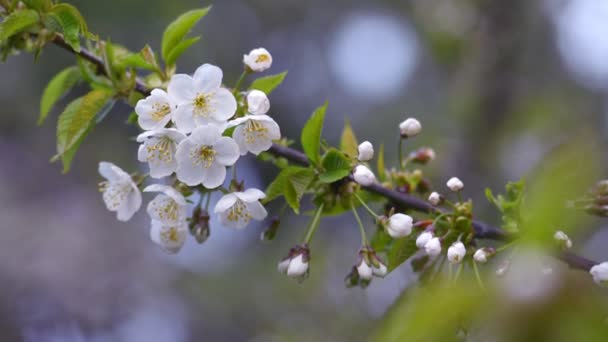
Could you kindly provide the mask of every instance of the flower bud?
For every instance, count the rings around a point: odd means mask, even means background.
[[[373,275],[377,277],[384,278],[388,272],[388,270],[385,264],[378,258],[377,257],[378,263],[378,265],[373,265],[372,269],[373,273]]]
[[[290,262],[291,262],[291,258],[287,257],[287,258],[281,260],[278,264],[277,268],[280,273],[285,273],[286,275]]]
[[[441,243],[439,238],[435,237],[434,237],[428,241],[424,246],[425,251],[428,256],[434,257],[438,256],[441,252]]]
[[[433,149],[428,147],[424,147],[415,151],[410,154],[410,159],[414,162],[421,164],[426,164],[431,161],[435,159],[436,155]]]
[[[358,265],[357,266],[357,271],[361,279],[370,280],[372,277],[373,273],[372,269],[365,259],[366,258],[359,258],[361,259]]]
[[[252,71],[257,72],[261,72],[271,67],[272,63],[272,57],[266,49],[262,48],[252,49],[249,54],[243,56],[243,62],[246,66],[248,68]]]
[[[249,114],[257,115],[261,115],[265,114],[269,111],[270,107],[270,103],[268,98],[265,93],[259,90],[251,90],[247,95],[247,106]]]
[[[437,192],[433,192],[429,195],[428,200],[431,204],[435,206],[439,205],[442,201],[443,200],[442,196],[438,193]]]
[[[362,162],[364,162],[368,161],[372,159],[374,155],[374,151],[373,146],[369,141],[364,141],[363,143],[359,144],[358,149],[358,160]]]
[[[287,271],[287,276],[294,278],[298,278],[305,275],[308,270],[308,261],[302,253],[292,258],[288,266]]]
[[[466,254],[466,248],[462,242],[458,241],[454,243],[448,248],[447,255],[448,261],[453,264],[457,264],[461,262],[465,256]]]
[[[347,288],[351,288],[356,286],[359,284],[359,280],[360,280],[358,271],[356,266],[353,266],[350,273],[345,277],[345,285]]]
[[[285,273],[288,277],[293,278],[299,280],[303,280],[308,274],[309,262],[310,256],[310,252],[307,245],[305,243],[304,245],[295,247],[291,249],[287,257],[283,259],[278,263],[277,268],[280,273]]]
[[[364,186],[368,186],[374,184],[376,181],[375,175],[373,173],[370,169],[363,165],[357,165],[354,171],[353,176],[355,181],[359,184]]]
[[[193,212],[192,218],[189,223],[189,230],[191,234],[199,244],[203,243],[207,240],[210,235],[209,214],[206,210],[202,209],[199,205]]]
[[[446,184],[449,189],[454,192],[457,192],[463,189],[464,185],[462,181],[456,177],[451,177]]]
[[[559,243],[561,248],[564,249],[570,249],[572,246],[572,242],[568,236],[562,231],[560,230],[555,232],[553,236],[555,240]]]
[[[421,233],[416,240],[416,246],[419,248],[424,248],[427,243],[434,237],[433,233],[430,231],[426,231],[422,233]]]
[[[399,124],[400,133],[402,138],[406,138],[413,137],[419,134],[422,128],[420,123],[417,119],[413,118],[409,118]]]
[[[589,271],[593,278],[594,282],[595,282],[599,285],[604,286],[608,286],[608,262],[605,262],[592,266],[590,270],[591,271]]]
[[[413,220],[411,216],[399,213],[397,213],[390,216],[387,229],[388,234],[393,238],[399,238],[407,236],[411,234],[413,224]]]
[[[474,253],[473,257],[476,262],[481,263],[486,263],[489,259],[491,257],[495,254],[495,249],[491,248],[484,247],[479,249]]]

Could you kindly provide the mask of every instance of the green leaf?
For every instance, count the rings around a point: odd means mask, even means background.
[[[182,54],[190,47],[195,43],[200,40],[201,36],[197,36],[195,37],[189,38],[182,41],[172,49],[166,59],[166,64],[169,65],[173,65]]]
[[[71,102],[59,117],[57,127],[57,155],[51,160],[53,161],[65,156],[74,157],[70,155],[76,152],[71,150],[81,144],[81,139],[90,129],[98,112],[102,111],[106,104],[113,97],[113,92],[103,89],[97,89],[90,92],[86,95]],[[68,164],[64,164],[64,170],[69,170],[69,163],[72,159],[68,157]]]
[[[400,265],[415,254],[418,250],[415,241],[415,236],[411,236],[405,238],[397,239],[394,241],[388,254],[388,270],[391,271]]]
[[[304,151],[311,163],[318,165],[320,158],[320,152],[319,152],[321,141],[321,137],[325,115],[328,104],[327,100],[324,105],[317,108],[305,125],[301,134],[301,143]]]
[[[381,182],[385,180],[386,178],[386,172],[384,154],[384,145],[383,142],[380,146],[377,156],[377,173],[378,177]]]
[[[277,87],[283,82],[287,74],[287,71],[281,72],[283,73],[258,78],[252,82],[248,90],[252,90],[254,89],[259,90],[263,92],[268,95]]]
[[[340,145],[340,149],[351,157],[356,158],[358,155],[358,144],[357,139],[348,120],[346,120],[344,128],[341,137]]]
[[[27,7],[41,11],[47,10],[52,5],[51,0],[22,0],[22,1]]]
[[[170,24],[166,28],[162,38],[161,51],[162,56],[165,61],[168,61],[171,55],[173,49],[177,48],[179,45],[197,22],[208,13],[212,6],[207,6],[209,7],[189,11],[181,15]]]
[[[324,172],[319,175],[319,180],[324,183],[332,183],[341,179],[347,176],[351,173],[352,167],[350,159],[344,155],[341,151],[332,148],[324,156],[322,161],[322,165]]]
[[[60,27],[66,42],[76,51],[80,51],[80,34],[85,34],[88,29],[85,21],[78,9],[70,4],[62,3],[54,6],[48,14]]]
[[[0,25],[0,42],[5,40],[16,34],[21,32],[33,25],[37,23],[40,19],[38,13],[34,10],[29,9],[27,10],[17,11],[12,13],[4,19],[4,20]]]
[[[47,117],[54,104],[70,90],[81,78],[79,68],[74,66],[65,69],[52,78],[44,90],[42,96],[40,106],[40,115],[38,121],[38,125],[42,125]]]
[[[293,166],[283,168],[272,183],[268,187],[266,191],[266,197],[263,202],[266,203],[282,195],[295,213],[299,213],[300,200],[314,178],[314,172],[312,169]]]
[[[61,155],[61,159],[63,167],[62,172],[64,174],[68,173],[75,155],[83,141],[90,132],[94,126],[94,124],[89,124],[88,128],[85,131],[76,142],[75,142],[73,146],[66,151]]]

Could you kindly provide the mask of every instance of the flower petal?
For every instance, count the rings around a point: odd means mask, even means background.
[[[243,192],[239,192],[235,193],[235,195],[245,202],[254,202],[266,197],[265,193],[262,191],[258,189],[254,188],[250,188]]]
[[[225,121],[233,117],[236,111],[237,107],[237,103],[234,97],[231,92],[224,88],[220,88],[215,92],[213,100],[214,111],[212,115],[213,119],[219,121]]]
[[[99,163],[98,170],[101,176],[111,182],[118,181],[121,179],[122,174],[118,174],[116,171],[117,167],[112,163],[103,161]]]
[[[220,199],[216,204],[214,208],[214,213],[222,213],[226,211],[231,207],[234,205],[237,200],[238,199],[236,195],[232,193],[228,193],[230,194],[223,195]]]
[[[193,77],[196,89],[196,90],[207,93],[213,91],[217,89],[221,86],[223,75],[222,70],[218,67],[214,65],[208,64],[204,64],[197,68],[195,72]]]
[[[176,126],[179,131],[185,133],[189,133],[193,131],[197,126],[194,118],[193,107],[194,106],[190,103],[179,104],[173,116],[173,120]]]
[[[136,189],[131,190],[126,197],[126,198],[120,206],[117,211],[117,219],[120,221],[127,221],[138,211],[141,206],[142,200],[141,193]]]
[[[195,84],[194,79],[188,75],[184,74],[177,74],[172,76],[170,81],[168,85],[168,93],[171,98],[175,101],[178,106],[192,101],[196,97]]]
[[[214,162],[208,168],[202,167],[202,181],[203,186],[208,189],[212,189],[222,185],[226,177],[226,167],[216,162]]]
[[[258,201],[253,201],[255,202],[251,202],[247,203],[247,207],[252,218],[256,220],[262,220],[267,217],[267,212],[264,206]]]
[[[205,168],[201,165],[196,165],[190,156],[192,149],[196,147],[189,139],[185,139],[177,146],[176,157],[178,165],[176,170],[177,178],[188,185],[192,186],[200,184],[204,176],[202,170]]]
[[[238,159],[240,154],[239,151],[239,147],[235,141],[231,138],[227,137],[220,137],[218,141],[215,143],[214,148],[217,153],[215,158],[217,162],[223,165],[229,166],[234,164]]]

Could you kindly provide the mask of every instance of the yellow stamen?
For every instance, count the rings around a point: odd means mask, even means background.
[[[169,114],[171,110],[169,104],[165,103],[159,103],[157,102],[152,106],[154,111],[151,116],[153,120],[157,122],[163,120],[164,117]]]

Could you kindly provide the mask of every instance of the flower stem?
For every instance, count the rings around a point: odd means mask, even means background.
[[[315,232],[319,225],[319,220],[324,207],[324,206],[323,202],[316,210],[315,215],[308,229],[306,236],[304,240],[304,243],[309,244]]]
[[[399,138],[398,151],[399,169],[399,170],[403,170],[404,169],[403,158],[403,141],[406,140],[402,137]]]
[[[239,92],[243,82],[248,74],[250,73],[245,69],[237,81],[237,82],[234,87],[233,91],[233,95],[236,97]]]
[[[458,280],[459,277],[464,267],[464,264],[461,262],[459,265],[454,278],[454,281]]]
[[[206,200],[205,205],[205,210],[208,211],[210,203],[211,196],[211,192],[209,192],[208,191]]]
[[[505,244],[495,249],[496,254],[497,253],[505,250],[513,246],[514,246],[517,241],[518,240],[516,240]]]
[[[376,219],[378,219],[379,215],[376,214],[363,200],[357,193],[354,193],[354,195],[357,199],[370,215]],[[354,209],[354,204],[353,207]]]
[[[474,261],[472,261],[473,265],[473,267],[476,278],[478,284],[482,290],[485,290],[485,286],[482,280],[479,272],[477,263]]]
[[[367,238],[362,221],[361,220],[354,205],[351,205],[351,208],[358,224],[359,226],[360,231],[361,235],[361,241],[363,246],[368,246],[369,244]]]

